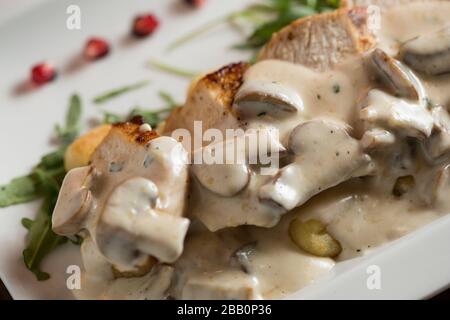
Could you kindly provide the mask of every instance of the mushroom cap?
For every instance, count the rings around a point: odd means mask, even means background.
[[[235,195],[245,188],[248,184],[250,179],[250,172],[246,164],[240,164],[195,164],[191,166],[191,171],[201,184],[205,188],[219,195],[226,197],[231,197]]]
[[[419,36],[407,42],[400,48],[399,58],[416,71],[426,74],[435,76],[450,72],[450,26],[449,26],[434,32]]]
[[[367,98],[367,106],[360,111],[360,118],[364,121],[367,126],[380,128],[391,129],[404,136],[416,137],[422,139],[431,135],[434,124],[434,120],[429,111],[420,104],[403,99],[397,98],[377,89],[369,90]]]
[[[275,177],[260,188],[259,195],[261,199],[273,202],[287,210],[291,210],[301,205],[320,192],[337,185],[353,177],[367,175],[371,158],[365,154],[359,141],[351,137],[348,133],[348,127],[343,123],[322,119],[318,119],[302,123],[293,130],[289,138],[289,149],[295,156],[294,162],[282,168]]]
[[[413,100],[418,100],[424,103],[426,98],[425,90],[421,82],[409,68],[397,60],[391,57],[386,53],[380,49],[377,48],[372,51],[370,55],[371,60],[377,71],[381,76],[384,83],[394,95]]]
[[[128,270],[137,266],[150,255],[164,262],[174,262],[182,252],[184,238],[190,221],[187,219],[157,212],[158,205],[158,197],[161,192],[153,181],[140,177],[136,177],[127,180],[116,187],[109,197],[97,228],[97,235],[96,239],[101,252],[107,257],[109,261],[113,262],[122,270]]]
[[[91,191],[89,190],[93,173],[93,167],[81,167],[70,170],[64,178],[55,208],[52,217],[52,228],[55,233],[62,235],[72,235],[76,234],[84,228],[85,221],[94,203]]]
[[[294,115],[299,111],[303,111],[304,107],[303,101],[296,91],[292,89],[288,86],[277,82],[263,81],[250,81],[243,84],[235,96],[234,107],[243,118],[250,118],[267,115],[277,118],[282,118]]]

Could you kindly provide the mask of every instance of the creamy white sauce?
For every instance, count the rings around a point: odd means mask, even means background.
[[[292,153],[283,159],[282,168],[275,176],[261,176],[256,166],[194,167],[187,216],[192,222],[184,243],[184,251],[178,259],[169,266],[158,263],[143,277],[114,279],[111,262],[101,254],[95,241],[88,237],[82,247],[85,270],[82,291],[77,293],[78,298],[165,298],[169,296],[179,299],[239,299],[280,298],[304,287],[332,269],[335,264],[333,259],[315,257],[304,252],[291,241],[287,230],[294,217],[302,220],[317,219],[327,225],[327,230],[341,245],[343,250],[336,260],[341,261],[363,255],[436,219],[450,211],[450,181],[449,176],[450,126],[447,111],[450,101],[450,75],[430,76],[416,72],[431,105],[424,106],[421,102],[394,96],[383,91],[365,57],[354,57],[322,74],[288,62],[267,60],[253,65],[245,75],[245,80],[238,97],[247,97],[244,107],[255,108],[243,114],[243,127],[280,131],[280,143]],[[406,40],[444,28],[450,16],[450,3],[427,3],[412,4],[388,10],[383,16],[378,46],[395,58]],[[162,188],[175,187],[164,185],[164,177],[145,177],[155,182],[142,181],[122,194],[113,195],[112,203],[102,202],[98,204],[104,210],[132,211],[131,215],[140,214],[133,211],[140,206],[129,202],[139,201],[140,187],[145,189],[145,198],[154,198]],[[291,138],[294,127],[309,121],[323,121],[339,124],[339,134],[317,144],[318,131],[303,132],[298,136],[299,152]],[[272,189],[274,180],[291,187],[292,197]],[[397,190],[397,178],[406,177],[414,184],[409,188]],[[122,186],[128,182],[119,175],[120,179],[106,181],[107,185]],[[251,96],[259,89],[270,100],[269,104],[259,101],[260,97]],[[183,168],[182,162],[167,164],[172,173]],[[283,108],[270,112],[274,99],[282,102]],[[161,159],[170,163],[166,150],[159,153]],[[91,219],[89,230],[94,230],[99,217]],[[261,200],[267,198],[282,205],[275,206]],[[72,212],[78,209],[68,199],[68,206]],[[142,227],[130,224],[130,233]],[[152,204],[147,203],[143,211],[151,211]],[[93,196],[103,198],[103,192],[94,192]],[[141,165],[145,156],[144,152],[137,163]]]
[[[303,121],[319,118],[331,118],[352,125],[357,117],[357,103],[363,98],[370,81],[361,57],[357,57],[336,68],[336,70],[319,73],[305,67],[287,62],[274,60],[262,61],[251,67],[245,74],[245,81],[254,83],[269,82],[274,82],[294,88],[303,101],[303,107],[294,116],[282,118],[276,118],[269,116],[261,116],[248,121],[246,128],[259,128],[274,127],[279,130],[281,142],[285,144],[288,136],[293,128]]]

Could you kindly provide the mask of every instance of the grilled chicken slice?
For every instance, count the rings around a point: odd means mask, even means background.
[[[364,8],[355,8],[351,9],[342,9],[297,20],[272,36],[272,38],[261,51],[258,58],[260,60],[272,59],[283,60],[298,64],[301,64],[319,71],[323,71],[344,60],[346,57],[366,51],[375,45],[375,41],[367,26],[367,10]]]
[[[102,255],[121,272],[133,272],[152,256],[163,262],[173,262],[182,254],[184,238],[189,225],[189,220],[183,216],[188,186],[188,154],[181,144],[171,137],[160,137],[153,131],[149,131],[147,126],[136,123],[122,123],[113,126],[108,135],[94,153],[89,166],[75,169],[69,172],[64,183],[53,215],[54,231],[66,235],[76,234],[82,230],[88,230]]]
[[[220,130],[239,128],[239,122],[235,113],[231,107],[236,93],[243,81],[243,76],[248,67],[247,63],[237,63],[228,65],[218,70],[203,77],[191,86],[185,105],[182,107],[175,109],[166,121],[163,129],[164,133],[169,134],[178,129],[187,129],[190,133],[194,133],[194,121],[202,121],[201,126],[203,132],[210,128],[216,128]]]

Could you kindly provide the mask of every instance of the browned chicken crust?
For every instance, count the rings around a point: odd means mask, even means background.
[[[195,120],[202,120],[202,130],[210,128],[233,128],[238,127],[236,116],[231,108],[235,94],[243,82],[243,76],[249,65],[242,62],[228,65],[218,70],[203,77],[194,84],[188,95],[185,105],[174,110],[165,122],[164,132],[169,133],[178,128],[184,128],[192,131]]]
[[[120,132],[124,136],[131,142],[135,142],[139,144],[145,144],[149,142],[149,141],[158,137],[158,134],[154,131],[141,131],[140,128],[141,124],[134,122],[124,122],[120,123],[114,124],[112,130],[115,132]]]

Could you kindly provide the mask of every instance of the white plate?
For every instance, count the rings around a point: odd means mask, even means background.
[[[215,18],[245,6],[249,3],[241,0],[209,0],[205,8],[198,10],[189,10],[179,4],[179,0],[148,1],[144,0],[125,1],[117,0],[59,0],[47,1],[40,0],[39,4],[13,18],[3,14],[0,19],[0,143],[1,149],[0,184],[6,183],[13,177],[27,173],[43,154],[53,148],[49,142],[54,124],[63,120],[69,95],[76,91],[83,97],[85,120],[101,116],[100,108],[90,102],[94,96],[106,90],[145,79],[151,80],[151,86],[113,100],[102,109],[124,113],[135,105],[157,108],[163,104],[156,93],[160,90],[168,91],[180,101],[184,99],[188,80],[158,72],[147,67],[147,60],[154,58],[189,69],[203,71],[214,69],[228,63],[248,59],[248,54],[230,49],[231,44],[239,42],[242,36],[235,30],[225,26],[218,28],[174,52],[166,53],[167,44],[187,31]],[[296,293],[290,298],[423,298],[445,288],[450,282],[450,215],[366,257],[340,264],[328,275],[315,284]],[[34,275],[24,267],[21,254],[24,246],[25,231],[19,221],[24,217],[33,217],[39,204],[33,203],[0,210],[0,275],[14,299],[71,298],[71,294],[66,287],[66,266],[79,263],[78,247],[68,244],[59,248],[45,260],[42,269],[50,273],[52,279],[42,282],[36,281]],[[71,69],[87,37],[97,35],[108,38],[114,46],[111,55],[100,61],[85,65],[75,70]],[[59,79],[35,91],[21,92],[32,64],[47,59],[53,61],[60,70]],[[162,23],[158,32],[148,39],[133,41],[128,37],[131,21],[135,14],[148,11],[156,13]],[[80,5],[82,16],[82,30],[67,30],[66,25],[66,8],[73,4]],[[381,268],[381,290],[368,290],[366,283],[368,276],[366,268],[374,264]]]

